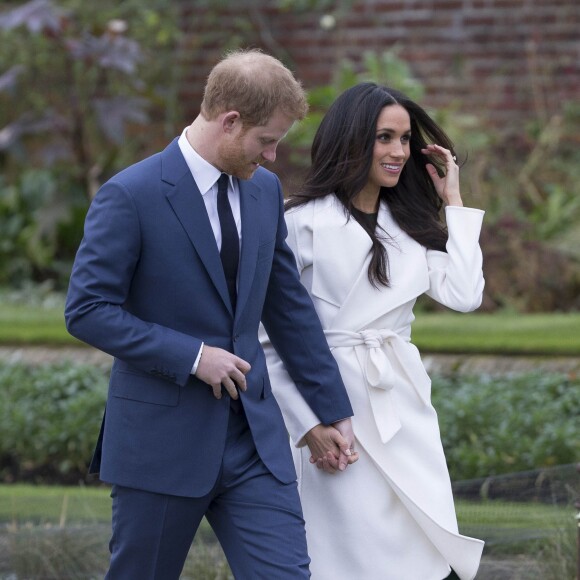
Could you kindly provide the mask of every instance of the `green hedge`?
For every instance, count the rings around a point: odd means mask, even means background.
[[[442,438],[452,478],[456,481],[572,463],[580,461],[580,376],[539,372],[499,377],[482,376],[478,377],[455,376],[448,378],[434,377],[432,399],[439,416]]]
[[[107,374],[95,367],[76,365],[70,363],[36,366],[2,363],[0,367],[0,479],[5,482],[20,480],[73,482],[79,477],[84,477],[99,430],[107,391]]]
[[[456,481],[576,462],[580,460],[580,422],[577,417],[580,406],[580,378],[561,374],[531,373],[502,377],[472,376],[433,377],[433,402],[439,414],[442,437],[452,477]],[[107,372],[92,366],[66,363],[33,367],[22,364],[0,363],[0,482],[25,481],[72,483],[84,478],[98,432],[107,392]]]

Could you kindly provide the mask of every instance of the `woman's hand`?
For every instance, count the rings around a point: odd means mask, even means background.
[[[358,458],[358,454],[351,450],[349,443],[334,426],[327,426],[320,424],[310,430],[304,437],[311,454],[310,462],[318,467],[328,473],[335,473],[337,470],[344,471],[348,465],[355,462]]]
[[[446,205],[459,206],[463,206],[459,186],[459,168],[456,163],[456,159],[449,150],[435,144],[431,144],[420,151],[425,155],[430,156],[436,156],[444,160],[446,169],[444,177],[439,176],[435,167],[432,163],[427,163],[426,168],[433,182],[437,192],[440,197]]]

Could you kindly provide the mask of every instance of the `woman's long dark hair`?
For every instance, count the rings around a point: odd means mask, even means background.
[[[411,125],[410,156],[406,163],[396,186],[380,188],[380,199],[387,203],[394,218],[402,230],[422,245],[430,249],[445,251],[447,233],[439,213],[443,204],[426,169],[426,163],[431,162],[442,175],[444,164],[436,158],[428,159],[420,152],[428,143],[435,143],[453,151],[453,144],[446,134],[421,107],[397,90],[367,82],[358,84],[342,93],[331,106],[322,121],[315,135],[311,151],[311,165],[301,191],[291,196],[286,205],[286,210],[334,193],[343,205],[349,217],[356,219],[369,234],[372,241],[372,256],[368,271],[369,280],[375,286],[389,286],[389,272],[387,251],[382,241],[389,238],[382,237],[352,212],[354,199],[367,183],[372,163],[378,117],[385,106],[400,105],[409,113]]]

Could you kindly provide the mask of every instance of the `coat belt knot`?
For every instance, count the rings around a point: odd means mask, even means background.
[[[393,332],[387,330],[367,329],[360,332],[361,338],[366,348],[365,364],[363,369],[366,380],[372,387],[386,390],[390,390],[394,387],[395,377],[391,362],[388,357],[383,346],[386,342],[398,336]]]
[[[369,397],[375,420],[381,439],[385,443],[392,438],[401,426],[391,391],[399,381],[392,363],[399,363],[400,371],[406,374],[418,397],[427,406],[430,398],[430,380],[422,364],[417,365],[418,360],[408,360],[415,355],[407,340],[397,333],[388,329],[366,329],[358,332],[343,330],[334,330],[324,331],[330,348],[354,347],[366,381],[369,386]]]

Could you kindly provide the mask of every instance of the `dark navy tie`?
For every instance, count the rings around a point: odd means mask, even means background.
[[[217,207],[221,230],[222,240],[220,254],[232,306],[232,309],[235,313],[237,293],[236,286],[239,257],[239,237],[232,210],[228,198],[228,184],[229,178],[227,174],[222,173],[218,181]],[[230,399],[230,407],[237,415],[241,412],[242,406],[239,400]]]
[[[237,292],[236,287],[239,257],[239,236],[230,204],[228,198],[228,184],[229,178],[227,174],[222,173],[218,181],[217,207],[221,230],[222,240],[220,254],[232,306],[232,309],[235,313]]]

